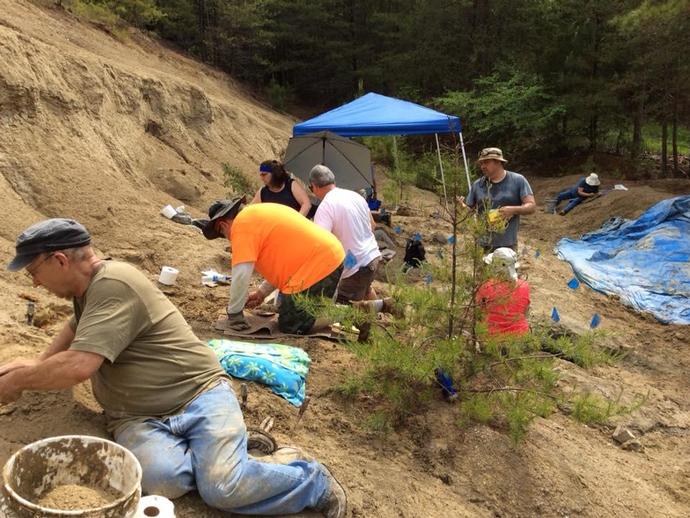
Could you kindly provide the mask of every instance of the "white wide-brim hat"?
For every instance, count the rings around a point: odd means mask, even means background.
[[[585,181],[588,185],[593,186],[599,186],[601,182],[600,181],[597,174],[595,173],[591,173],[590,175],[586,177]]]
[[[493,252],[486,255],[483,259],[485,263],[495,266],[499,269],[503,269],[508,276],[513,280],[517,280],[517,268],[521,267],[517,260],[517,254],[512,248],[502,247],[497,249]]]

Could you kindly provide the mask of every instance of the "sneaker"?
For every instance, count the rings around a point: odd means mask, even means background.
[[[315,509],[321,512],[325,518],[345,518],[347,511],[347,497],[342,485],[338,482],[325,465],[321,465],[329,482],[329,486],[323,499],[323,503]]]

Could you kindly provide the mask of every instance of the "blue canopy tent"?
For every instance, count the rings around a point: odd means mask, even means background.
[[[468,184],[470,185],[469,173],[459,117],[445,114],[410,102],[389,97],[374,93],[368,93],[358,99],[294,126],[293,133],[294,137],[321,131],[329,131],[345,137],[363,136],[435,134],[437,151],[444,191],[444,197],[446,197],[446,188],[438,137],[438,133],[455,133],[459,135]]]

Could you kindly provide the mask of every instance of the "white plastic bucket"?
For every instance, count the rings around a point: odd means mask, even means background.
[[[4,466],[2,474],[3,485],[0,497],[0,515],[4,518],[119,518],[132,516],[136,511],[141,495],[141,465],[129,450],[114,442],[100,438],[80,435],[71,435],[48,438],[29,444],[13,454]],[[88,509],[72,510],[48,508],[38,503],[47,492],[60,486],[74,484],[104,490],[116,495],[113,500],[104,505]]]
[[[164,216],[169,219],[173,218],[177,213],[176,209],[170,205],[166,205],[161,209],[160,213]]]
[[[159,277],[158,282],[162,284],[171,286],[175,284],[177,277],[180,271],[172,267],[167,266],[163,266],[160,273]]]

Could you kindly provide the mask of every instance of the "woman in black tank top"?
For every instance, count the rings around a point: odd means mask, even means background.
[[[288,206],[296,210],[306,217],[311,207],[310,199],[304,188],[297,182],[293,180],[285,169],[282,163],[275,160],[269,161],[265,161],[260,164],[259,171],[262,180],[265,185],[257,191],[251,203],[276,203]]]

